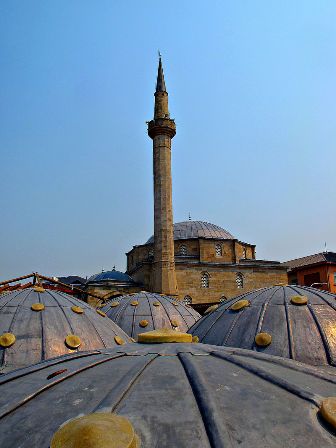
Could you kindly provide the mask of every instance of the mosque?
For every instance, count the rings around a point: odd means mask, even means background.
[[[286,268],[276,262],[255,260],[255,245],[240,241],[221,227],[201,221],[189,221],[173,225],[170,154],[176,127],[168,112],[168,98],[160,59],[155,98],[154,119],[148,123],[148,132],[153,141],[154,173],[154,235],[144,244],[136,246],[127,254],[128,274],[121,274],[114,270],[92,276],[87,283],[92,288],[88,293],[103,303],[94,307],[64,292],[47,289],[51,283],[68,286],[58,280],[35,273],[0,282],[0,288],[24,280],[31,280],[17,289],[8,288],[0,297],[0,448],[80,448],[164,448],[285,447],[302,448],[335,448],[336,436],[336,296],[310,287],[272,286],[275,282],[287,283]],[[202,319],[190,304],[224,301],[212,306]],[[138,291],[145,286],[149,291]]]

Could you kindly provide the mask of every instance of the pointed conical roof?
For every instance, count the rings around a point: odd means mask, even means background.
[[[157,78],[156,88],[156,92],[166,92],[166,87],[165,83],[163,70],[161,56],[159,59],[158,73]]]

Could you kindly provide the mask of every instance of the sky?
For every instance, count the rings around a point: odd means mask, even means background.
[[[336,151],[336,2],[305,0],[227,0],[223,1],[175,0],[168,2],[125,0],[93,0],[21,1],[0,2],[0,217],[0,278],[5,279],[36,271],[46,275],[89,275],[113,268],[126,270],[126,254],[134,245],[144,243],[153,232],[152,144],[146,132],[146,121],[152,119],[158,48],[162,54],[171,115],[176,120],[177,132],[172,147],[174,221],[201,220],[220,225],[240,240],[256,245],[257,258],[284,261],[325,250],[336,251],[335,167]]]

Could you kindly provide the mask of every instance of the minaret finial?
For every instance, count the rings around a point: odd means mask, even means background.
[[[191,220],[191,215],[189,211],[189,215],[188,218],[190,222]]]
[[[156,87],[156,92],[166,92],[166,87],[164,77],[162,64],[161,55],[160,51],[158,52],[159,56],[159,60],[158,71]]]

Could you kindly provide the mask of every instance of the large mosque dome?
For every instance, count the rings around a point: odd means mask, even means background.
[[[183,221],[185,222],[174,223],[174,240],[193,239],[203,238],[208,239],[213,239],[232,240],[236,238],[226,230],[221,227],[214,224],[203,221]],[[146,244],[150,244],[154,243],[154,236],[152,236],[147,240]]]

